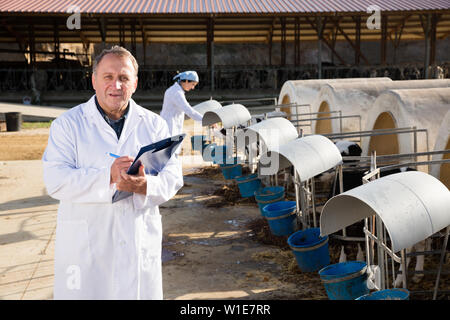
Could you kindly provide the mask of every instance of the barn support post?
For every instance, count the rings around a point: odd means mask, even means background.
[[[105,49],[106,45],[106,31],[107,33],[106,26],[106,21],[105,17],[100,17],[98,20],[100,34],[102,42],[102,49]]]
[[[321,57],[322,51],[322,38],[323,32],[322,17],[319,16],[315,19],[317,20],[316,25],[317,23],[318,42],[318,57],[317,61],[318,67],[318,79],[322,79],[322,61]]]
[[[286,66],[286,17],[280,17],[281,31],[281,66],[284,67]]]
[[[432,14],[431,22],[430,39],[430,65],[434,66],[436,63],[436,33],[437,25],[439,18],[440,17],[436,14]]]
[[[382,15],[381,20],[381,45],[380,60],[380,64],[382,65],[386,65],[387,49],[387,34],[388,16],[386,15]]]
[[[431,14],[427,14],[426,17],[426,22],[423,26],[425,38],[425,54],[424,71],[425,69],[424,77],[425,79],[429,79],[429,75],[430,57],[430,39],[431,19]]]
[[[54,22],[54,48],[55,62],[58,63],[60,58],[60,42],[58,26],[56,19]]]
[[[212,17],[208,19],[207,24],[207,65],[210,72],[210,80],[211,78],[210,87],[210,93],[212,97],[215,88],[214,75],[214,18]]]
[[[132,22],[130,25],[131,30],[131,34],[130,38],[131,42],[131,51],[134,57],[135,56],[136,58],[136,35],[135,24]]]
[[[294,65],[297,69],[298,66],[300,66],[300,18],[296,16],[295,20],[294,39]]]
[[[125,31],[124,22],[122,18],[120,18],[119,21],[119,40],[120,46],[125,47]]]
[[[355,21],[355,46],[356,47],[355,54],[355,65],[358,66],[359,66],[360,62],[361,48],[361,18],[362,17],[358,16],[354,19]]]
[[[142,20],[140,20],[141,34],[142,40],[143,58],[143,65],[146,66],[146,52],[147,42],[147,37],[145,28],[144,24]]]
[[[30,54],[29,63],[32,68],[35,66],[36,59],[35,44],[34,29],[34,25],[30,22],[28,26],[29,46],[29,50]]]

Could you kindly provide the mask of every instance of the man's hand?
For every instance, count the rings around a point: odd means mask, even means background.
[[[126,172],[133,162],[135,160],[131,157],[127,156],[124,156],[117,158],[113,163],[111,167],[110,183],[117,183],[121,177],[121,173],[122,171]]]
[[[116,183],[116,186],[118,190],[131,192],[146,195],[147,189],[147,182],[145,174],[145,167],[141,164],[137,175],[128,175],[125,170],[121,171],[119,179]]]

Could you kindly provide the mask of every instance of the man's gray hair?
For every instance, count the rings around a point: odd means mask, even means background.
[[[96,57],[93,64],[93,73],[95,74],[98,65],[105,55],[109,54],[113,54],[120,57],[126,57],[130,59],[135,70],[135,74],[137,78],[138,72],[138,64],[134,56],[126,49],[120,46],[116,45],[108,49],[103,49],[103,51],[97,56]]]

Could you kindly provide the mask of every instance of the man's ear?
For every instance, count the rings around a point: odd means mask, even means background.
[[[137,88],[138,81],[138,77],[136,75],[136,79],[134,85],[134,86],[133,92],[134,94]]]
[[[95,89],[95,73],[93,73],[91,79],[92,84],[94,91]]]

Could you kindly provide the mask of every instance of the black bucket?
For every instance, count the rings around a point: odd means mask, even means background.
[[[5,112],[6,127],[7,131],[20,131],[22,123],[22,114],[19,112],[7,112],[6,114]]]

